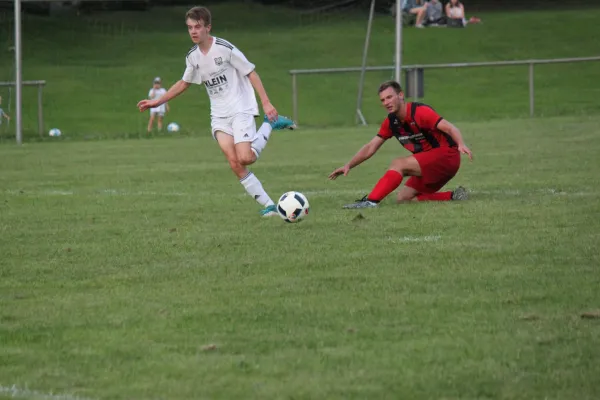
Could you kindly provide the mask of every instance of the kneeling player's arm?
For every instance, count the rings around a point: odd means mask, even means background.
[[[158,101],[158,105],[161,105],[176,97],[185,91],[191,84],[191,83],[183,81],[184,80],[180,80],[174,84]]]
[[[248,77],[253,87],[257,93],[263,105],[270,103],[270,101],[267,94],[261,79],[257,73],[254,69],[253,71],[248,74]]]
[[[375,136],[372,140],[362,147],[346,165],[351,169],[372,157],[382,145],[386,140],[378,136]]]
[[[447,120],[443,119],[437,125],[438,129],[450,135],[457,145],[461,146],[465,144],[461,133],[459,129]]]

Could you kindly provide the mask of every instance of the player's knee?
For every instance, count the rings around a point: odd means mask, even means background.
[[[245,165],[249,165],[255,162],[256,158],[255,154],[251,151],[247,151],[249,152],[244,152],[238,153],[237,157],[240,164]]]
[[[244,165],[249,165],[253,163],[254,161],[254,156],[244,156],[240,159],[240,163]]]
[[[407,166],[406,162],[402,159],[397,159],[399,160],[394,160],[390,165],[390,169],[398,172],[402,174],[402,175],[406,175],[407,170]]]
[[[399,193],[397,197],[397,202],[400,203],[410,202],[411,201],[416,200],[416,196],[411,194]]]
[[[415,160],[409,157],[407,158],[402,158],[393,160],[389,168],[396,171],[400,173],[404,176],[420,176],[421,172],[419,166]]]

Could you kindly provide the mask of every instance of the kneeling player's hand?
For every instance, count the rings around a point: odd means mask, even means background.
[[[465,145],[459,145],[458,148],[459,152],[463,154],[467,154],[468,155],[470,160],[472,161],[473,158],[471,150]]]
[[[139,102],[138,102],[137,106],[140,111],[141,112],[153,107],[152,106],[153,101],[151,100],[146,99]]]
[[[345,166],[338,168],[332,172],[329,176],[330,181],[331,180],[335,180],[338,176],[342,175],[347,176],[347,175],[349,172],[350,168],[346,165]]]

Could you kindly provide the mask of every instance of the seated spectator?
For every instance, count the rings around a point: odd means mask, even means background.
[[[414,23],[416,27],[422,28],[423,24],[426,14],[427,7],[427,3],[424,3],[423,0],[402,0],[402,8],[403,14],[406,18],[403,18],[403,23],[411,24],[414,17],[416,17]],[[393,17],[395,12],[395,8],[394,6]]]
[[[465,17],[465,12],[464,5],[458,0],[450,0],[446,5],[445,9],[446,13],[448,27],[464,27],[467,25],[467,21]],[[476,17],[471,17],[468,23],[478,23],[482,21]]]
[[[426,16],[424,24],[427,26],[438,26],[446,24],[446,20],[443,14],[443,8],[442,3],[438,0],[430,0],[426,7]]]

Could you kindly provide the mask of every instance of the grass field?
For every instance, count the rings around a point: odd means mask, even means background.
[[[191,44],[182,21],[186,8],[156,8],[146,13],[118,12],[79,17],[64,15],[50,18],[26,15],[23,22],[23,77],[28,80],[44,79],[48,82],[44,92],[45,129],[59,127],[67,139],[144,136],[148,115],[138,113],[135,104],[147,94],[154,76],[162,76],[167,86],[180,79],[184,69],[184,57]],[[233,42],[256,64],[274,103],[282,114],[292,114],[290,69],[360,66],[367,22],[366,11],[307,16],[291,10],[229,3],[213,6],[213,32]],[[594,56],[599,54],[595,39],[600,8],[588,9],[493,13],[477,14],[484,23],[463,30],[443,29],[404,29],[403,64],[457,62]],[[483,121],[493,118],[516,118],[528,115],[528,67],[428,70],[425,77],[425,100],[456,120]],[[587,83],[597,79],[598,62],[582,64],[543,65],[535,68],[536,116],[591,115],[600,113],[597,85]],[[353,124],[359,74],[300,76],[299,81],[299,118],[302,125],[312,127]],[[194,87],[174,102],[168,120],[179,122],[186,134],[203,135],[208,129],[208,102],[204,87]],[[368,65],[391,65],[394,58],[394,20],[389,16],[378,16],[374,21]],[[11,15],[0,15],[0,80],[14,80],[14,62],[8,49],[13,43]],[[391,72],[367,73],[364,113],[369,123],[381,117],[375,90],[380,82],[391,77]],[[36,139],[36,92],[34,88],[25,88],[24,127],[28,138]],[[0,138],[12,141],[4,123]],[[8,89],[0,89],[0,95],[8,101]]]
[[[258,205],[246,195],[210,136],[206,90],[196,86],[172,103],[168,121],[180,122],[181,134],[144,134],[148,115],[138,113],[134,105],[146,95],[153,77],[160,74],[167,85],[180,78],[190,43],[181,20],[186,8],[156,8],[146,13],[110,13],[87,16],[24,17],[24,80],[45,79],[44,128],[59,127],[64,133],[60,139],[36,143],[36,90],[24,89],[25,145],[17,147],[5,123],[0,128],[0,397],[54,400],[140,399],[600,399],[600,252],[600,158],[597,63],[536,67],[536,118],[528,119],[527,67],[426,71],[426,102],[461,128],[476,161],[465,162],[450,186],[464,185],[472,192],[469,202],[396,204],[389,197],[378,210],[348,211],[340,208],[369,191],[394,157],[407,153],[396,143],[387,143],[376,157],[333,183],[326,176],[373,136],[382,116],[375,87],[391,73],[368,73],[363,110],[371,127],[352,127],[359,74],[299,77],[301,130],[276,133],[259,162],[252,168],[273,198],[290,189],[304,192],[311,204],[311,214],[301,224],[287,224],[278,218],[260,219]],[[257,66],[280,113],[291,114],[290,69],[359,66],[367,21],[364,12],[307,15],[280,8],[228,3],[212,6],[214,33],[236,43]],[[595,39],[600,8],[477,14],[485,23],[463,29],[404,30],[404,64],[591,56],[599,54]],[[388,16],[376,17],[368,65],[391,65],[394,45],[394,21]],[[0,80],[13,80],[11,16],[0,13]],[[0,87],[6,111],[12,94]]]
[[[258,205],[245,195],[214,144],[207,136],[166,139],[88,142],[38,143],[0,147],[0,303],[0,398],[89,399],[357,399],[361,398],[459,399],[596,399],[600,397],[600,319],[581,318],[582,313],[599,311],[600,169],[598,131],[599,117],[558,117],[554,118],[459,123],[475,155],[474,163],[465,162],[451,186],[462,184],[472,191],[469,202],[396,205],[387,200],[380,209],[355,212],[339,208],[369,190],[394,156],[405,153],[396,143],[387,143],[379,154],[341,180],[329,182],[326,174],[347,160],[374,132],[363,128],[315,130],[276,134],[254,171],[274,198],[290,189],[304,191],[313,206],[306,221],[295,225],[258,217]]]

